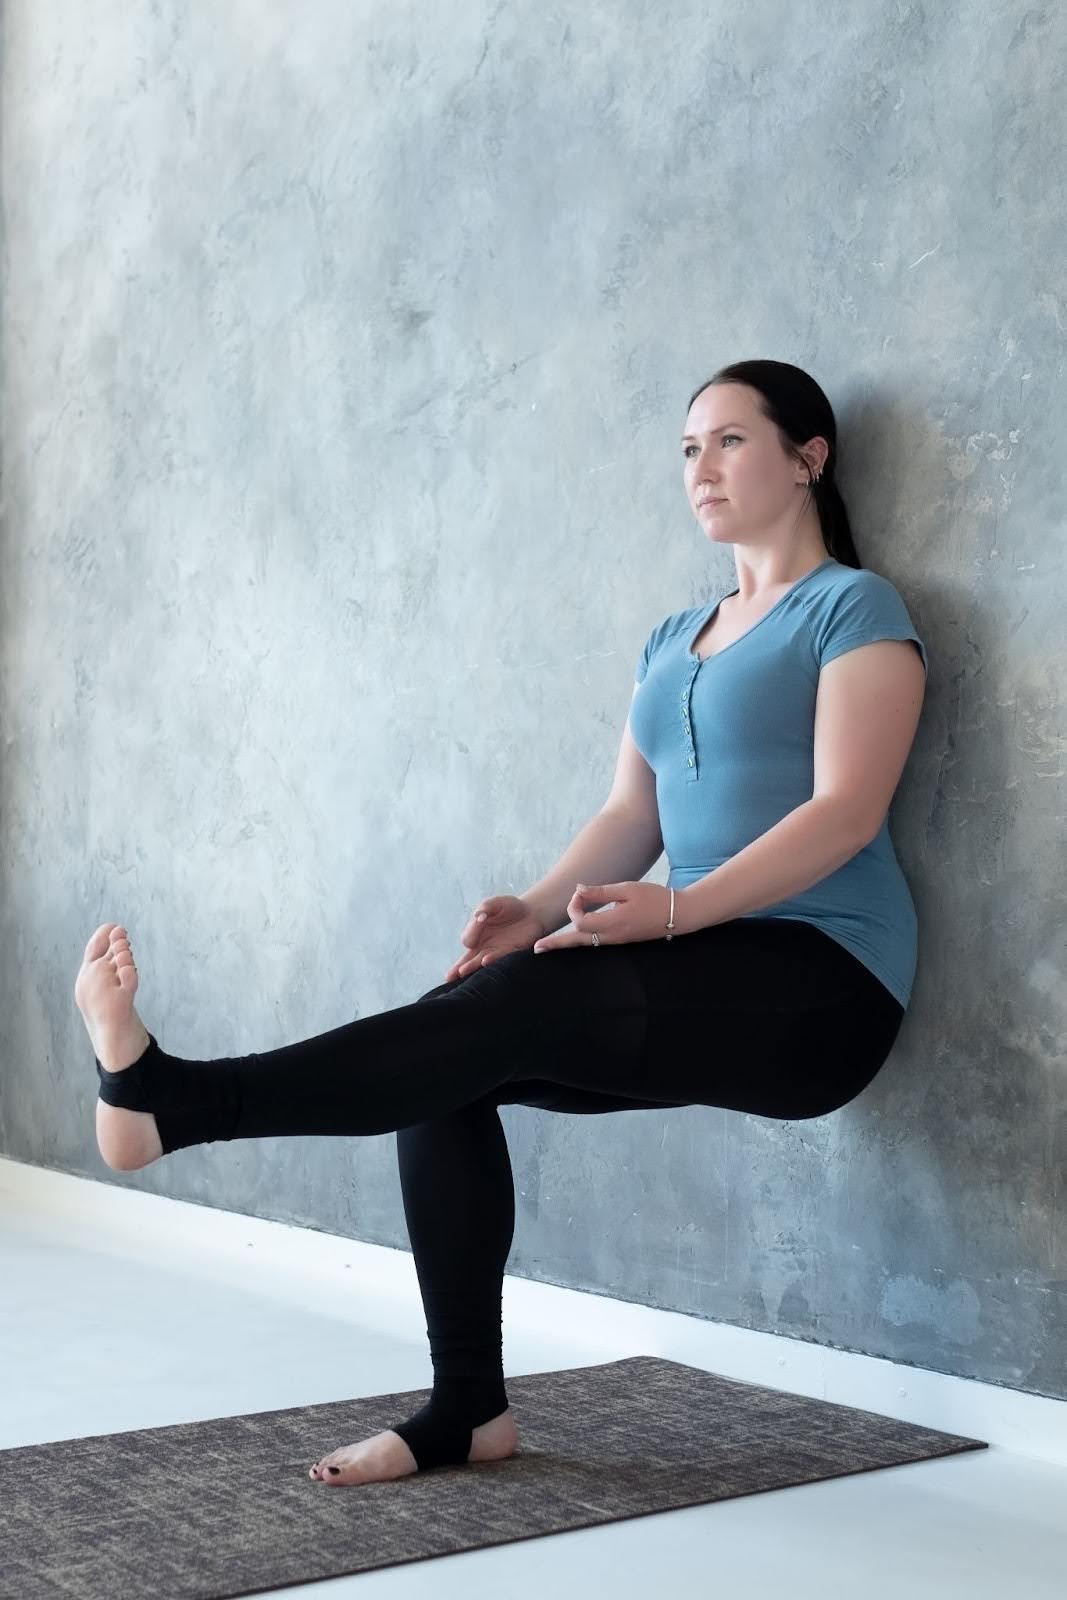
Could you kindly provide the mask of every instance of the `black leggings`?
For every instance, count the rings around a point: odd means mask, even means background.
[[[97,1069],[106,1102],[155,1113],[164,1154],[201,1142],[290,1135],[356,1136],[396,1131],[404,1210],[426,1317],[434,1377],[431,1399],[415,1417],[396,1427],[422,1467],[466,1460],[472,1428],[507,1409],[502,1366],[501,1285],[514,1231],[514,1192],[509,1153],[497,1107],[511,1103],[578,1115],[701,1104],[790,1121],[826,1115],[858,1096],[888,1059],[905,1009],[861,962],[823,931],[801,920],[737,918],[673,939],[509,954],[410,1003],[273,1050],[211,1061],[190,1061],[164,1053],[155,1038],[133,1067],[116,1074]]]

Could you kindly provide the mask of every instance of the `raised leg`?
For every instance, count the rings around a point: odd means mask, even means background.
[[[165,1154],[191,1144],[243,1138],[310,1135],[341,1136],[381,1134],[449,1115],[517,1079],[550,1076],[559,1083],[609,1093],[637,1092],[645,1034],[644,988],[629,945],[597,951],[590,947],[539,957],[528,951],[515,952],[422,999],[273,1050],[217,1060],[190,1060],[165,1053],[150,1032],[148,1049],[121,1071],[111,1072],[97,1060],[101,1098],[110,1105],[154,1114]]]

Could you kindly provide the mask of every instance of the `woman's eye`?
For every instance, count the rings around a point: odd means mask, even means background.
[[[694,444],[690,444],[684,447],[683,454],[685,458],[689,458],[690,452],[699,448]],[[720,443],[725,443],[727,439],[733,439],[743,443],[742,437],[737,435],[724,435]]]

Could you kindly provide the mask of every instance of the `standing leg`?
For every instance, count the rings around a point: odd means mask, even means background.
[[[506,1139],[496,1106],[488,1098],[438,1119],[397,1130],[397,1149],[405,1215],[423,1305],[433,1370],[431,1399],[412,1418],[392,1428],[410,1448],[420,1469],[469,1459],[473,1429],[508,1411],[502,1359],[502,1282],[514,1231],[514,1184]]]
[[[398,1163],[406,1222],[424,1310],[434,1378],[430,1400],[411,1417],[391,1429],[406,1443],[419,1469],[468,1461],[476,1428],[509,1411],[503,1371],[502,1336],[502,1281],[515,1227],[514,1183],[505,1135],[493,1098],[486,1097],[447,1115],[397,1130]],[[420,1003],[445,995],[456,986],[443,983],[420,998]]]
[[[502,1103],[524,1104],[559,1112],[600,1113],[631,1109],[665,1109],[660,1103],[565,1088],[546,1082],[517,1082],[456,1113],[397,1131],[398,1160],[406,1219],[426,1320],[434,1378],[431,1398],[411,1419],[392,1428],[407,1444],[420,1468],[468,1460],[474,1428],[508,1411],[503,1369],[502,1328],[502,1283],[513,1238],[515,1217],[514,1183],[507,1142],[497,1106]]]
[[[546,1080],[515,1080],[454,1113],[397,1130],[398,1160],[407,1225],[426,1318],[434,1380],[430,1399],[413,1417],[391,1429],[405,1441],[420,1468],[468,1460],[474,1428],[508,1411],[502,1356],[502,1282],[513,1238],[515,1217],[514,1183],[507,1142],[497,1106],[507,1102],[561,1111],[596,1112],[661,1107],[660,1103],[561,1087]],[[456,990],[456,986],[442,985],[419,998],[424,1002]]]

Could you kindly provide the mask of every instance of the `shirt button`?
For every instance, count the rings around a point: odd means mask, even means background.
[[[688,764],[691,768],[694,764],[693,757],[689,757]]]

